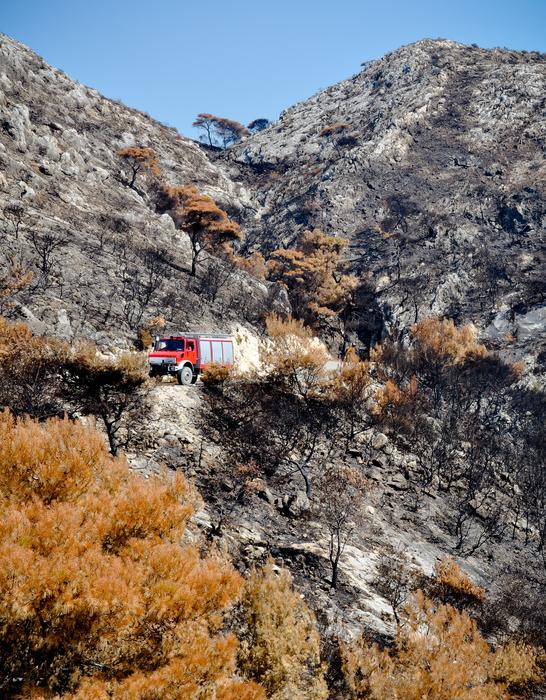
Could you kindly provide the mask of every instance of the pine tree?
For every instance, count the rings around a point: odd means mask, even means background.
[[[275,280],[286,286],[294,309],[297,316],[311,322],[336,318],[348,320],[354,302],[353,295],[358,285],[355,277],[342,273],[341,253],[347,244],[346,239],[327,235],[317,229],[303,233],[296,248],[277,250],[273,252],[269,263],[270,279]]]
[[[219,207],[210,197],[199,193],[194,186],[188,185],[179,187],[165,187],[164,192],[169,201],[175,223],[179,228],[186,232],[190,240],[192,251],[191,276],[196,276],[198,259],[204,250],[208,250],[217,254],[223,253],[229,255],[233,243],[242,240],[242,233],[238,224],[230,220],[226,212]]]
[[[153,149],[141,147],[128,147],[118,151],[117,154],[123,161],[127,168],[128,174],[127,185],[134,189],[136,179],[138,174],[145,171],[150,171],[154,176],[159,176],[161,172],[159,166],[156,155]]]
[[[192,126],[203,131],[201,139],[211,147],[216,146],[225,149],[229,146],[239,141],[250,133],[248,129],[236,121],[221,117],[208,113],[199,113]]]

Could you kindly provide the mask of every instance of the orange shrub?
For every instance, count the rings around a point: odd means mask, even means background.
[[[476,329],[471,323],[458,328],[451,319],[441,320],[429,317],[412,326],[412,333],[417,342],[425,352],[430,351],[441,358],[456,364],[461,363],[472,357],[487,357],[489,353],[485,346],[476,342]]]
[[[142,327],[137,330],[137,338],[136,345],[137,349],[142,351],[146,350],[152,346],[153,342],[153,338],[149,328]]]
[[[376,392],[375,401],[375,405],[372,411],[377,415],[381,415],[385,417],[394,416],[398,419],[403,420],[405,413],[411,410],[411,407],[417,396],[418,390],[417,378],[413,375],[406,388],[401,388],[393,379],[388,379],[383,387]]]
[[[283,340],[290,337],[297,338],[305,341],[310,340],[313,336],[313,331],[300,319],[296,319],[289,315],[285,317],[273,312],[267,315],[265,320],[267,333],[269,337],[278,340]]]
[[[0,316],[0,410],[7,407],[16,415],[26,414],[39,418],[44,418],[71,412],[95,416],[103,422],[113,454],[121,447],[119,439],[125,414],[141,405],[142,394],[146,388],[147,373],[143,356],[133,353],[123,353],[117,356],[104,357],[91,342],[82,342],[72,345],[53,337],[37,336],[23,323],[11,323]]]
[[[328,359],[328,354],[324,348],[313,335],[312,331],[303,321],[289,316],[284,318],[274,313],[266,316],[266,325],[268,334],[273,341],[271,347],[262,353],[262,360],[268,371],[269,378],[290,393],[306,398],[321,392],[326,386],[325,365]]]
[[[0,278],[0,313],[4,313],[12,309],[15,303],[14,298],[17,293],[25,289],[31,284],[33,277],[33,273],[26,268],[23,264],[14,257],[9,260],[9,266],[6,272]]]
[[[350,347],[343,361],[339,372],[335,375],[330,384],[331,398],[336,401],[342,402],[349,405],[361,403],[363,399],[367,397],[367,389],[370,382],[370,367],[369,362],[360,359],[353,347]]]
[[[264,694],[257,684],[236,678],[237,639],[222,631],[223,613],[241,592],[242,580],[229,564],[217,556],[201,557],[196,547],[181,543],[197,498],[182,476],[146,479],[130,473],[124,459],[109,456],[100,437],[91,428],[56,418],[40,424],[27,419],[17,421],[6,412],[0,415],[0,659],[3,672],[3,696],[20,693],[25,697],[45,697],[54,692],[59,697],[90,698],[211,698],[263,700]]]
[[[18,414],[30,414],[41,418],[62,413],[63,405],[58,396],[60,369],[70,355],[70,346],[65,342],[55,338],[35,336],[26,324],[19,322],[10,322],[0,316],[0,409],[8,407]]]
[[[452,558],[447,557],[435,563],[433,578],[433,589],[443,602],[450,602],[466,604],[484,603],[486,598],[485,591],[474,583],[460,568]]]
[[[244,587],[241,603],[243,617],[242,626],[242,641],[239,654],[240,665],[246,676],[260,682],[267,691],[267,697],[273,700],[326,700],[328,693],[320,660],[320,640],[314,616],[300,596],[292,587],[291,577],[285,569],[276,573],[270,559],[262,570],[252,572]]]
[[[418,590],[413,604],[407,607],[392,650],[382,649],[364,640],[342,646],[343,668],[348,689],[348,696],[351,700],[399,698],[406,700],[420,700],[426,697],[435,700],[508,700],[513,694],[525,689],[541,680],[538,664],[538,652],[530,647],[512,644],[493,650],[481,635],[474,621],[465,613],[461,613],[449,605],[435,605]]]
[[[366,403],[369,396],[370,374],[370,367],[369,362],[360,360],[352,346],[348,351],[344,359],[339,372],[335,374],[327,386],[327,397],[333,407],[338,408],[341,421],[341,426],[344,431],[348,442],[354,439],[359,428],[366,424]]]

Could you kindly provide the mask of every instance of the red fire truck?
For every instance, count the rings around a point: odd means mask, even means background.
[[[179,384],[186,385],[195,383],[199,375],[209,364],[217,364],[232,367],[234,362],[233,347],[233,341],[231,337],[220,335],[208,335],[196,333],[181,333],[162,337],[156,337],[152,351],[148,355],[151,376],[168,375],[176,376]]]

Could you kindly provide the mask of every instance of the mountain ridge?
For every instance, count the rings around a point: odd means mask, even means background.
[[[293,245],[304,228],[316,226],[349,237],[353,272],[371,273],[378,283],[378,296],[386,316],[394,314],[404,326],[427,314],[446,315],[462,321],[474,321],[489,340],[501,344],[503,335],[522,336],[522,353],[527,353],[529,336],[534,334],[540,355],[544,348],[544,294],[540,279],[544,256],[546,173],[542,154],[546,140],[545,120],[546,56],[499,49],[480,49],[446,41],[424,40],[400,49],[366,65],[359,74],[324,90],[284,112],[279,121],[231,149],[224,157],[238,164],[244,181],[252,181],[257,171],[279,170],[277,178],[257,177],[262,209],[256,223],[249,221],[248,239],[262,250]],[[509,248],[516,253],[511,264],[502,258]],[[429,283],[414,273],[425,265]],[[420,298],[403,301],[414,289],[418,290]],[[395,279],[397,267],[407,279]],[[334,125],[339,133],[323,133]],[[496,289],[485,292],[488,281]]]
[[[18,175],[2,194],[3,202],[44,200],[33,212],[38,218],[62,208],[57,217],[68,230],[70,216],[100,237],[95,219],[125,209],[142,245],[176,240],[177,255],[185,256],[183,236],[174,233],[168,216],[158,217],[151,202],[121,183],[116,150],[131,145],[155,148],[166,181],[175,184],[192,183],[212,197],[241,223],[246,234],[245,251],[259,250],[268,255],[274,248],[294,245],[305,228],[317,227],[349,238],[348,262],[355,275],[373,279],[373,314],[354,319],[356,341],[365,348],[398,325],[402,328],[431,313],[475,323],[486,340],[543,371],[546,311],[540,273],[544,259],[546,176],[542,149],[545,143],[546,55],[469,46],[448,40],[421,39],[364,65],[363,70],[284,111],[279,120],[224,152],[213,153],[133,108],[127,108],[74,81],[50,66],[25,46],[7,37],[2,39],[2,139],[5,176]],[[506,336],[514,337],[510,348],[502,348]],[[339,132],[322,133],[334,124]],[[35,314],[27,303],[27,319]],[[82,257],[75,267],[86,268]],[[175,318],[174,325],[189,323]]]

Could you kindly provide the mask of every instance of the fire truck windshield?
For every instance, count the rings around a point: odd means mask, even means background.
[[[184,351],[184,339],[162,338],[156,344],[155,350],[176,351]]]

